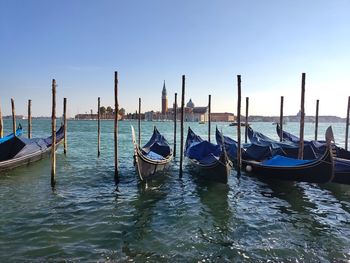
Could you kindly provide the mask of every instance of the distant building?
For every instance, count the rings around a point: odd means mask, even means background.
[[[162,93],[162,110],[161,112],[163,116],[167,116],[166,115],[168,111],[168,103],[167,92],[165,84],[165,81],[164,81]]]
[[[235,117],[233,113],[230,113],[226,112],[224,113],[211,113],[211,121],[214,122],[233,122],[235,121]]]
[[[145,113],[145,119],[146,121],[150,121],[165,120],[165,118],[166,116],[162,114],[162,113],[158,111],[152,111],[154,110],[146,112]]]
[[[27,119],[27,117],[22,115],[15,115],[15,117],[16,119],[21,120]],[[12,115],[6,115],[8,116],[3,116],[3,119],[12,119]]]
[[[154,112],[155,111],[148,111],[150,112],[145,112],[145,120],[148,121],[152,121],[153,120]]]
[[[204,122],[208,121],[208,108],[207,106],[201,107],[195,107],[195,105],[192,100],[191,98],[186,105],[184,109],[184,121],[189,122]],[[169,119],[173,119],[174,113],[174,108],[169,108],[168,111],[168,117]],[[181,108],[177,108],[177,119],[180,120],[181,116]]]

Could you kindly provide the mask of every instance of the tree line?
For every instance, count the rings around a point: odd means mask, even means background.
[[[106,106],[101,106],[100,108],[100,112],[101,116],[112,115],[115,113],[114,109],[110,106],[104,107]],[[118,112],[120,116],[125,116],[125,110],[124,108],[120,108]]]

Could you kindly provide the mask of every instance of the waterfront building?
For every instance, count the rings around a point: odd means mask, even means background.
[[[189,122],[204,122],[208,121],[208,106],[196,107],[191,98],[187,103],[184,109],[184,121]],[[173,120],[174,112],[174,108],[169,108],[168,111],[168,117]],[[181,107],[177,107],[177,119],[180,120],[181,116]]]
[[[235,117],[233,113],[223,112],[225,113],[211,113],[211,121],[214,122],[233,122],[235,121]]]

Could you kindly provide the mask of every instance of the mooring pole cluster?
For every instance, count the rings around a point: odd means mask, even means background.
[[[51,124],[52,132],[51,161],[51,185],[53,189],[56,184],[56,145],[57,141],[56,134],[56,80],[52,78],[52,105]],[[114,148],[114,161],[115,165],[114,180],[116,185],[120,183],[118,165],[118,119],[119,115],[118,92],[118,73],[116,70],[114,73]],[[242,167],[241,144],[242,146],[241,131],[241,75],[237,75],[237,157],[237,174],[240,175]],[[299,114],[300,120],[299,144],[298,153],[298,159],[304,159],[304,134],[305,112],[305,84],[306,74],[302,72],[301,89],[301,101]],[[180,126],[180,155],[179,178],[182,178],[183,174],[184,144],[185,99],[185,75],[182,75],[181,111]],[[98,97],[97,121],[97,156],[100,157],[101,137],[101,108],[100,97]],[[63,98],[63,105],[64,144],[63,148],[65,156],[67,152],[67,98]],[[177,141],[176,143],[177,133],[177,93],[175,93],[175,100],[173,110],[174,116],[174,140],[173,155],[176,156]],[[32,138],[32,100],[28,99],[28,138]],[[280,98],[280,116],[279,120],[280,130],[280,141],[283,141],[283,120],[284,98],[282,95]],[[348,99],[346,124],[345,139],[345,150],[348,150],[349,123],[350,107],[350,95]],[[138,111],[135,112],[138,119],[138,145],[141,145],[141,121],[142,117],[141,110],[141,98],[139,98]],[[245,144],[248,139],[249,115],[249,97],[246,97],[245,124]],[[208,141],[211,142],[211,95],[208,95]],[[16,137],[16,124],[15,103],[13,98],[11,98],[12,124],[13,133]],[[316,103],[315,126],[315,140],[318,140],[319,106],[319,101],[317,98]],[[0,108],[0,138],[4,137],[3,130],[3,121],[1,107]]]

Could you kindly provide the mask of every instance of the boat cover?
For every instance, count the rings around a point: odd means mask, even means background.
[[[291,158],[283,156],[277,155],[270,159],[264,161],[260,164],[267,166],[274,166],[293,167],[298,166],[314,162],[314,160],[303,160]]]
[[[201,164],[205,165],[209,165],[218,161],[222,153],[222,149],[220,145],[216,145],[204,140],[200,137],[200,136],[196,135],[189,127],[186,141],[185,152],[185,156],[189,158],[190,159],[198,161]]]
[[[171,150],[170,146],[168,142],[163,135],[160,134],[160,133],[155,126],[153,132],[152,136],[148,142],[142,147],[142,151],[144,155],[151,159],[156,160],[162,160],[169,156],[171,154]]]
[[[261,144],[253,143],[247,144],[242,144],[241,154],[243,159],[248,160],[252,160],[259,161],[264,160],[270,158],[275,155],[285,155],[285,152],[279,147],[275,148],[271,147],[271,145],[267,143],[266,144],[260,143]],[[224,140],[225,149],[229,156],[232,160],[237,158],[237,142],[229,137],[223,136],[216,127],[216,140],[219,145],[222,145],[222,137]]]
[[[317,155],[321,155],[326,151],[327,147],[326,141],[318,141],[314,140],[310,141],[304,140],[304,145],[310,145],[314,151]],[[337,157],[345,159],[350,159],[350,152],[345,150],[345,149],[335,145],[336,155]],[[284,131],[283,132],[283,140],[291,142],[295,144],[298,144],[300,140],[299,137],[296,136],[288,132]],[[280,126],[276,124],[276,131],[279,136],[280,136]]]
[[[52,138],[51,136],[45,139],[41,138],[35,138],[31,139],[19,137],[14,137],[0,144],[0,162],[25,156],[33,153],[39,151],[43,151],[52,145]],[[63,139],[64,135],[63,124],[56,133],[56,141],[57,143]]]
[[[0,139],[0,144],[14,137],[14,134],[12,133],[10,134],[9,134],[1,138]],[[21,136],[23,134],[23,130],[21,125],[20,123],[16,131],[16,136]]]
[[[248,127],[248,135],[249,139],[253,144],[257,144],[263,146],[270,146],[272,150],[280,150],[282,154],[280,155],[296,158],[298,157],[299,145],[295,143],[291,142],[279,142],[268,137],[261,133],[255,131],[250,127]],[[325,151],[327,147],[321,149],[319,145],[316,144],[308,143],[304,143],[304,158],[309,160],[314,159],[322,155]],[[275,152],[272,154],[274,155],[277,153]],[[317,155],[315,149],[317,149]]]

